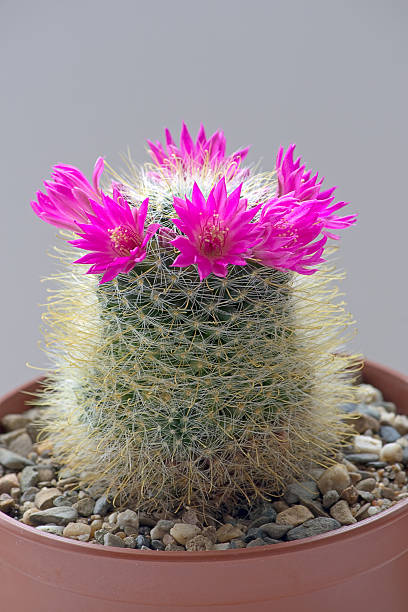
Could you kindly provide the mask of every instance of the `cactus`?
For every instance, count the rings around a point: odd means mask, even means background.
[[[266,266],[253,249],[243,264],[229,266],[227,275],[210,273],[200,282],[195,265],[174,266],[176,254],[173,197],[192,199],[195,181],[206,199],[221,176],[225,178],[229,194],[241,184],[241,195],[253,205],[273,200],[284,182],[278,173],[252,173],[242,167],[245,150],[227,159],[222,149],[214,161],[203,140],[198,151],[208,151],[199,160],[169,144],[173,157],[159,158],[160,149],[151,144],[154,166],[132,167],[130,173],[112,187],[134,211],[143,199],[149,198],[149,220],[154,226],[145,255],[126,273],[121,272],[107,282],[100,282],[100,269],[84,275],[84,263],[72,264],[75,248],[63,246],[56,251],[62,265],[44,317],[46,348],[53,364],[37,403],[48,406],[43,435],[49,437],[56,459],[80,475],[83,486],[104,480],[108,491],[121,500],[131,500],[141,509],[177,509],[185,504],[207,509],[244,496],[251,504],[255,498],[278,495],[291,480],[303,478],[310,468],[332,463],[348,432],[341,419],[340,404],[354,400],[351,372],[356,369],[356,357],[338,353],[352,322],[333,283],[342,277],[329,262],[319,266],[317,274],[300,273],[294,268]],[[77,247],[71,229],[84,240],[85,224],[81,231],[70,221],[52,218],[50,205],[39,212],[40,200],[35,211],[63,229],[61,237]],[[327,212],[319,228],[341,227],[342,219],[334,216],[326,201]],[[90,196],[91,218],[99,211],[96,201],[99,186],[95,184]],[[85,201],[73,188],[70,196]],[[260,222],[258,214],[251,227]]]

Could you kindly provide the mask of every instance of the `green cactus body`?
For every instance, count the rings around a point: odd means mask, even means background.
[[[244,496],[249,500],[279,494],[290,480],[302,478],[313,465],[329,465],[343,441],[347,429],[340,419],[339,404],[354,399],[350,369],[355,367],[355,357],[337,354],[352,320],[339,302],[333,282],[341,277],[327,264],[313,277],[280,271],[252,261],[245,266],[231,266],[226,279],[211,275],[200,283],[195,267],[171,268],[175,249],[154,237],[147,257],[128,274],[122,274],[107,284],[98,285],[98,280],[83,273],[83,266],[70,264],[78,253],[58,251],[64,267],[57,279],[59,287],[50,297],[46,319],[46,348],[56,366],[49,374],[40,402],[49,407],[45,429],[59,461],[81,475],[83,484],[106,479],[107,491],[133,501],[142,509],[176,509],[182,505],[214,507],[225,501]],[[152,214],[165,225],[174,213],[171,209],[173,195],[190,194],[193,182],[184,180],[163,187],[150,180],[146,171],[138,171],[126,181],[129,201],[136,202],[149,195]],[[244,182],[243,195],[255,202],[276,190],[275,177],[258,174]],[[209,172],[196,178],[208,194],[215,177]]]

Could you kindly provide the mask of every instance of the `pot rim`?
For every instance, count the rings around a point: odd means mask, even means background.
[[[408,513],[408,498],[399,501],[388,509],[352,525],[343,526],[338,529],[319,535],[293,541],[259,547],[213,551],[164,551],[128,549],[109,546],[103,546],[82,542],[43,532],[25,524],[0,512],[0,524],[4,523],[8,530],[16,536],[30,540],[54,548],[90,555],[94,554],[117,559],[141,561],[147,559],[151,561],[154,554],[154,561],[160,563],[190,562],[215,561],[223,562],[262,557],[273,555],[278,556],[295,554],[305,548],[327,546],[340,540],[359,537],[359,530],[363,536],[369,532],[384,528],[392,522],[400,520],[402,516]],[[30,393],[44,377],[39,377],[6,394],[0,398],[0,406],[13,398],[19,393]],[[365,364],[374,369],[379,369],[397,379],[403,384],[408,386],[408,377],[391,369],[370,360],[365,360]]]

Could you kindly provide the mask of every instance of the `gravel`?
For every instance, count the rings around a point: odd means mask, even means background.
[[[245,499],[237,500],[236,505],[203,515],[193,508],[182,508],[176,513],[148,514],[133,506],[114,508],[112,500],[105,495],[106,482],[97,482],[83,491],[80,487],[80,476],[55,463],[49,450],[35,443],[36,426],[33,420],[39,410],[29,411],[23,415],[6,415],[1,422],[5,433],[0,433],[0,510],[43,533],[104,546],[156,551],[191,551],[222,550],[273,545],[326,533],[375,515],[408,497],[408,417],[397,414],[394,404],[384,401],[378,391],[369,385],[362,385],[359,391],[360,403],[343,405],[344,418],[354,426],[356,434],[335,464],[325,469],[313,469],[305,480],[289,484],[282,496],[254,502],[250,507]],[[17,453],[12,449],[21,448],[25,452]]]

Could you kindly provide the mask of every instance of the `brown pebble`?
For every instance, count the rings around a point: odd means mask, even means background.
[[[202,529],[202,535],[207,538],[213,543],[215,544],[217,540],[216,528],[213,526],[207,526]]]
[[[335,504],[330,508],[330,515],[342,525],[348,525],[355,524],[356,520],[351,513],[350,508],[346,500],[342,499]]]
[[[219,528],[216,533],[218,543],[223,543],[231,541],[232,539],[239,538],[245,534],[236,526],[227,523]]]
[[[325,470],[325,471],[318,481],[318,485],[320,490],[323,495],[330,490],[336,490],[340,495],[344,489],[350,486],[351,482],[348,470],[343,464],[336,464]]]
[[[355,485],[359,482],[360,482],[362,478],[360,474],[357,472],[350,472],[350,479],[352,484]]]
[[[304,506],[300,505],[295,505],[279,513],[276,518],[276,523],[283,525],[290,525],[295,527],[314,517],[310,510]]]
[[[4,493],[0,494],[0,511],[6,513],[6,514],[15,506],[15,502],[13,498],[8,494],[7,493]]]
[[[352,485],[343,490],[341,497],[343,499],[351,506],[358,501],[359,494],[358,493],[357,488]]]
[[[63,536],[70,538],[77,539],[82,535],[81,541],[88,541],[91,535],[91,526],[81,523],[77,523],[71,522],[67,524],[63,531]],[[86,535],[86,538],[82,537]]]
[[[51,508],[55,499],[61,495],[61,491],[56,488],[42,488],[36,495],[34,500],[35,504],[39,510],[45,510]]]
[[[19,487],[20,484],[17,475],[14,473],[10,473],[0,477],[0,494],[5,493],[9,494],[12,488]]]
[[[285,510],[289,509],[289,505],[285,503],[287,502],[281,501],[277,501],[272,503],[273,508],[275,509],[277,513],[279,513]]]

